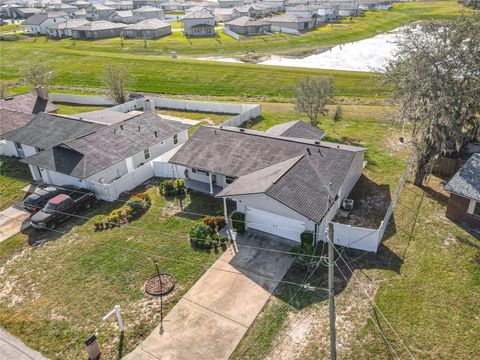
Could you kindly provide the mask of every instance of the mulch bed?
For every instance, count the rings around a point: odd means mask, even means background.
[[[176,279],[172,275],[168,274],[160,274],[161,278],[161,282],[157,274],[153,276],[145,283],[144,288],[146,293],[153,296],[159,296],[166,295],[174,289],[176,283]]]

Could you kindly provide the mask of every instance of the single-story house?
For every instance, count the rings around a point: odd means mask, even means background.
[[[319,137],[320,133],[315,130],[309,131],[298,123],[291,125],[292,131],[288,136],[276,135],[263,132],[231,127],[203,126],[170,158],[169,162],[175,165],[177,176],[186,179],[188,185],[194,189],[206,191],[221,198],[233,200],[236,204],[236,211],[245,214],[246,228],[259,230],[299,242],[300,236],[305,231],[315,232],[316,239],[323,240],[327,224],[334,216],[343,201],[349,194],[361,175],[363,169],[365,148],[321,141]],[[274,132],[283,132],[277,128]],[[296,133],[301,137],[294,137]]]
[[[257,20],[247,17],[241,17],[225,23],[225,27],[234,32],[238,34],[245,35],[256,35],[263,34],[267,32],[271,32],[271,23],[261,20]]]
[[[86,19],[86,9],[84,8],[82,9],[81,9],[72,14],[71,17],[74,19]]]
[[[215,17],[210,10],[203,8],[189,13],[182,18],[182,20],[184,27],[184,35],[188,37],[197,37],[214,36],[216,35],[215,28]]]
[[[121,35],[121,30],[128,26],[127,24],[119,23],[115,23],[103,20],[99,21],[94,21],[86,25],[82,26],[72,29],[72,37],[75,39],[79,39],[94,40],[107,38],[118,37]]]
[[[21,5],[14,3],[10,3],[10,2],[0,6],[0,16],[3,18],[15,18],[18,16],[15,10],[21,7]]]
[[[359,9],[366,11],[369,10],[390,10],[392,7],[392,1],[388,0],[360,0],[359,3]]]
[[[77,0],[73,2],[69,5],[72,5],[78,8],[79,9],[84,9],[90,6],[90,2],[83,0]]]
[[[443,188],[450,193],[446,213],[446,217],[452,220],[465,223],[475,228],[480,229],[480,153],[474,153],[462,167],[457,172]]]
[[[105,6],[111,7],[115,9],[116,10],[132,10],[133,8],[133,1],[131,0],[120,0],[114,1],[110,0],[106,0],[104,3]]]
[[[111,13],[107,19],[109,21],[118,23],[131,24],[133,23],[133,14],[132,10],[117,10],[112,13]]]
[[[252,17],[257,17],[257,15],[253,6],[251,5],[244,5],[246,6],[236,7],[235,10],[237,10],[240,16],[239,17],[243,16]]]
[[[332,21],[338,18],[339,16],[339,4],[333,4],[325,3],[323,4],[316,4],[314,5],[318,8],[317,13],[320,17],[324,19],[324,22]]]
[[[220,8],[231,8],[244,6],[245,3],[244,0],[219,0],[217,1],[218,3]]]
[[[275,13],[276,12],[281,12],[285,11],[286,3],[286,1],[284,0],[262,0],[261,3],[263,5],[271,7],[276,9]]]
[[[68,16],[64,13],[41,13],[32,16],[23,21],[22,26],[26,34],[45,35],[49,34],[47,28],[52,25],[58,23],[64,22],[68,20]]]
[[[69,15],[73,13],[78,10],[78,8],[74,6],[68,4],[60,3],[52,3],[47,5],[47,11],[50,12],[63,12]]]
[[[31,121],[35,115],[41,112],[47,112],[54,113],[58,111],[58,108],[48,100],[48,92],[40,86],[35,92],[31,92],[10,96],[0,99],[0,154],[8,156],[20,157],[24,156],[23,150],[20,144],[11,141],[5,140],[4,135],[9,132],[23,127]]]
[[[85,19],[74,19],[59,23],[53,24],[47,27],[48,36],[57,38],[64,37],[72,37],[72,29],[81,26],[87,25],[91,22]]]
[[[339,9],[339,16],[342,17],[347,17],[360,15],[362,13],[362,9],[361,11],[358,6],[346,5],[340,4]]]
[[[114,8],[99,4],[89,5],[86,9],[85,7],[86,13],[86,19],[91,21],[106,20],[107,20],[112,13],[116,11],[115,10]]]
[[[17,8],[15,9],[15,13],[17,14],[16,18],[26,19],[34,15],[43,13],[43,9],[39,8],[25,7],[20,7],[22,8]]]
[[[122,36],[125,38],[148,39],[157,39],[172,34],[171,25],[159,19],[154,18],[152,19],[147,19],[132,25],[128,26],[122,30]]]
[[[154,175],[151,160],[184,143],[188,138],[189,125],[165,120],[153,112],[144,112],[125,120],[109,125],[102,124],[67,116],[54,115],[42,113],[36,116],[24,127],[7,133],[6,137],[21,144],[25,151],[24,163],[28,164],[35,181],[56,185],[72,185],[93,190],[98,196],[107,200],[115,200],[121,192],[132,189]]]
[[[299,6],[291,7],[287,7],[286,10],[286,14],[289,15],[293,15],[304,18],[310,19],[315,17],[318,13],[318,7],[315,5],[297,5]]]
[[[238,18],[241,17],[240,12],[235,8],[217,8],[215,9],[214,10],[214,15],[216,19],[217,22],[224,22],[224,23]]]
[[[151,19],[157,19],[164,20],[165,18],[164,10],[162,9],[150,6],[145,6],[140,8],[136,9],[133,10],[133,22],[136,23],[144,20]]]
[[[303,18],[295,15],[283,14],[284,15],[275,16],[270,18],[266,18],[265,21],[269,22],[275,30],[290,29],[301,31],[312,29],[315,27],[315,19],[309,18]]]

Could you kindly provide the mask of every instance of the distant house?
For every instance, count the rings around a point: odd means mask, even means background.
[[[222,8],[231,8],[244,6],[244,0],[218,0],[219,7]]]
[[[45,184],[62,185],[66,184],[93,190],[99,197],[113,200],[119,196],[115,182],[122,182],[122,191],[132,189],[154,175],[151,161],[185,142],[188,138],[188,130],[190,126],[165,120],[153,112],[145,112],[125,120],[109,125],[97,123],[66,116],[43,114],[34,117],[28,125],[5,136],[32,148],[41,149],[21,160],[29,165],[34,180]]]
[[[86,19],[92,21],[107,20],[111,14],[115,12],[115,9],[111,7],[108,7],[104,5],[97,4],[95,5],[91,5],[86,8]]]
[[[225,27],[234,32],[241,35],[258,35],[263,34],[267,32],[271,32],[271,23],[261,20],[256,20],[252,18],[246,17],[241,17],[234,20],[225,23]]]
[[[128,25],[121,23],[115,23],[107,21],[101,20],[103,21],[94,21],[86,25],[82,26],[72,29],[72,36],[74,39],[89,40],[94,40],[107,38],[118,37],[121,35],[121,31]]]
[[[215,17],[217,22],[227,22],[238,18],[241,17],[240,12],[235,8],[218,8],[214,9],[214,15]]]
[[[334,216],[343,201],[347,197],[362,174],[365,148],[349,146],[321,141],[317,129],[309,129],[307,124],[294,123],[272,130],[286,135],[275,135],[271,133],[228,127],[202,126],[168,161],[175,165],[177,176],[186,179],[188,187],[205,191],[220,198],[229,199],[235,202],[237,211],[244,214],[246,229],[255,229],[299,242],[301,234],[306,231],[314,232],[317,240],[323,240],[327,224]]]
[[[284,0],[262,0],[260,4],[273,7],[277,9],[277,11],[281,12],[285,11],[286,3],[286,1]]]
[[[68,20],[68,16],[64,13],[44,13],[34,15],[28,18],[22,23],[25,33],[29,34],[40,35],[48,35],[48,26],[58,23],[64,22]]]
[[[75,12],[76,11],[78,11],[78,8],[74,6],[68,4],[60,3],[53,3],[48,5],[47,6],[47,11],[50,12],[63,12],[69,15]]]
[[[10,96],[0,99],[0,154],[9,156],[24,157],[24,151],[21,146],[21,144],[8,141],[2,136],[6,133],[18,129],[24,126],[37,114],[43,112],[54,113],[59,110],[53,103],[48,100],[48,93],[44,88],[40,87],[34,92],[29,92]]]
[[[465,223],[475,228],[480,229],[480,153],[474,153],[469,159],[457,172],[444,187],[450,194],[446,212],[446,217],[452,220]]]
[[[164,20],[165,18],[164,10],[162,9],[150,6],[145,6],[140,8],[136,9],[133,10],[133,22],[136,23],[144,20],[151,19],[155,19]]]
[[[47,27],[48,36],[57,38],[64,37],[72,37],[72,29],[81,26],[87,25],[91,22],[85,19],[73,19],[60,23],[56,23],[51,25]]]
[[[103,4],[106,6],[114,8],[116,10],[131,10],[134,8],[133,5],[133,1],[131,0],[124,0],[114,1],[108,0]]]
[[[85,19],[86,21],[86,9],[84,8],[81,9],[73,13],[71,16],[74,19]]]
[[[161,20],[155,18],[151,19],[144,20],[135,24],[128,26],[122,30],[122,35],[124,38],[147,39],[157,39],[172,34],[171,25]]]
[[[291,29],[299,31],[303,31],[315,28],[315,20],[311,18],[305,18],[299,17],[295,15],[284,14],[283,15],[276,16],[264,19],[271,24],[275,31],[280,31],[283,29]]]
[[[363,12],[359,9],[358,5],[356,6],[354,6],[346,4],[340,4],[339,7],[339,16],[342,17],[347,17],[360,15]]]
[[[118,23],[129,24],[133,23],[133,14],[132,10],[117,10],[112,13],[111,13],[107,19],[109,21]]]
[[[292,15],[303,18],[310,19],[314,18],[318,13],[318,7],[315,5],[297,5],[299,6],[291,7],[287,7],[286,12],[287,15]]]
[[[237,10],[240,15],[240,17],[243,16],[252,17],[256,17],[257,15],[253,6],[249,5],[244,5],[246,6],[236,7],[235,10]]]
[[[79,9],[84,9],[90,6],[90,2],[83,0],[77,0],[69,4],[76,7]]]
[[[359,3],[359,9],[366,11],[369,10],[390,10],[392,7],[392,2],[394,1],[388,0],[360,0]]]
[[[0,16],[3,18],[17,18],[18,16],[16,9],[20,8],[22,6],[21,5],[14,3],[8,3],[0,6]]]
[[[197,37],[214,36],[216,35],[215,28],[215,17],[209,10],[205,9],[201,9],[192,12],[184,16],[182,20],[184,27],[184,35],[188,37]]]
[[[15,13],[17,14],[16,18],[26,19],[32,16],[37,14],[41,14],[43,11],[44,10],[40,8],[36,8],[24,7],[26,8],[20,7],[22,8],[17,8],[15,9]]]

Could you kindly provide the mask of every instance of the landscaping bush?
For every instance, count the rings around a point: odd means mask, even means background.
[[[238,212],[234,212],[236,213],[233,213],[231,218],[232,220],[232,226],[234,230],[238,233],[243,233],[245,230],[245,214]]]
[[[313,254],[314,250],[314,233],[306,231],[301,234],[300,238],[301,242],[301,247],[304,252],[308,254]]]
[[[170,180],[165,180],[160,183],[159,186],[160,191],[162,195],[167,196],[181,195],[186,193],[187,191],[187,187],[186,187],[184,179],[168,179]]]
[[[291,247],[292,256],[296,256],[296,263],[298,263],[303,270],[308,269],[312,263],[311,261],[312,259],[310,255],[315,255],[314,233],[310,232],[303,232],[300,237],[301,242],[300,245],[295,245]]]
[[[202,222],[197,222],[199,223],[194,224],[190,230],[189,232],[189,236],[192,243],[199,247],[209,247],[211,246],[210,242],[210,238],[213,233],[213,232],[210,227]]]
[[[218,234],[219,233],[215,233],[210,236],[210,240],[211,246],[215,247],[215,248],[224,244],[226,244],[227,240],[227,238],[223,236]]]
[[[131,199],[127,201],[127,206],[128,206],[133,209],[133,212],[136,213],[140,213],[146,211],[148,208],[148,204],[144,199],[138,198],[131,198]]]
[[[217,232],[221,230],[226,224],[226,222],[224,216],[219,216],[213,217],[215,216],[207,216],[202,219],[203,222],[211,228],[212,232]]]

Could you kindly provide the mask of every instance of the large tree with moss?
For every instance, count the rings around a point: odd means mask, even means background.
[[[420,186],[429,173],[436,159],[443,154],[457,151],[466,143],[479,136],[480,88],[480,25],[479,18],[462,16],[457,19],[448,21],[435,21],[407,28],[397,41],[398,48],[394,57],[385,68],[384,79],[394,85],[393,100],[398,106],[398,119],[412,125],[412,141],[416,168],[414,184]]]

